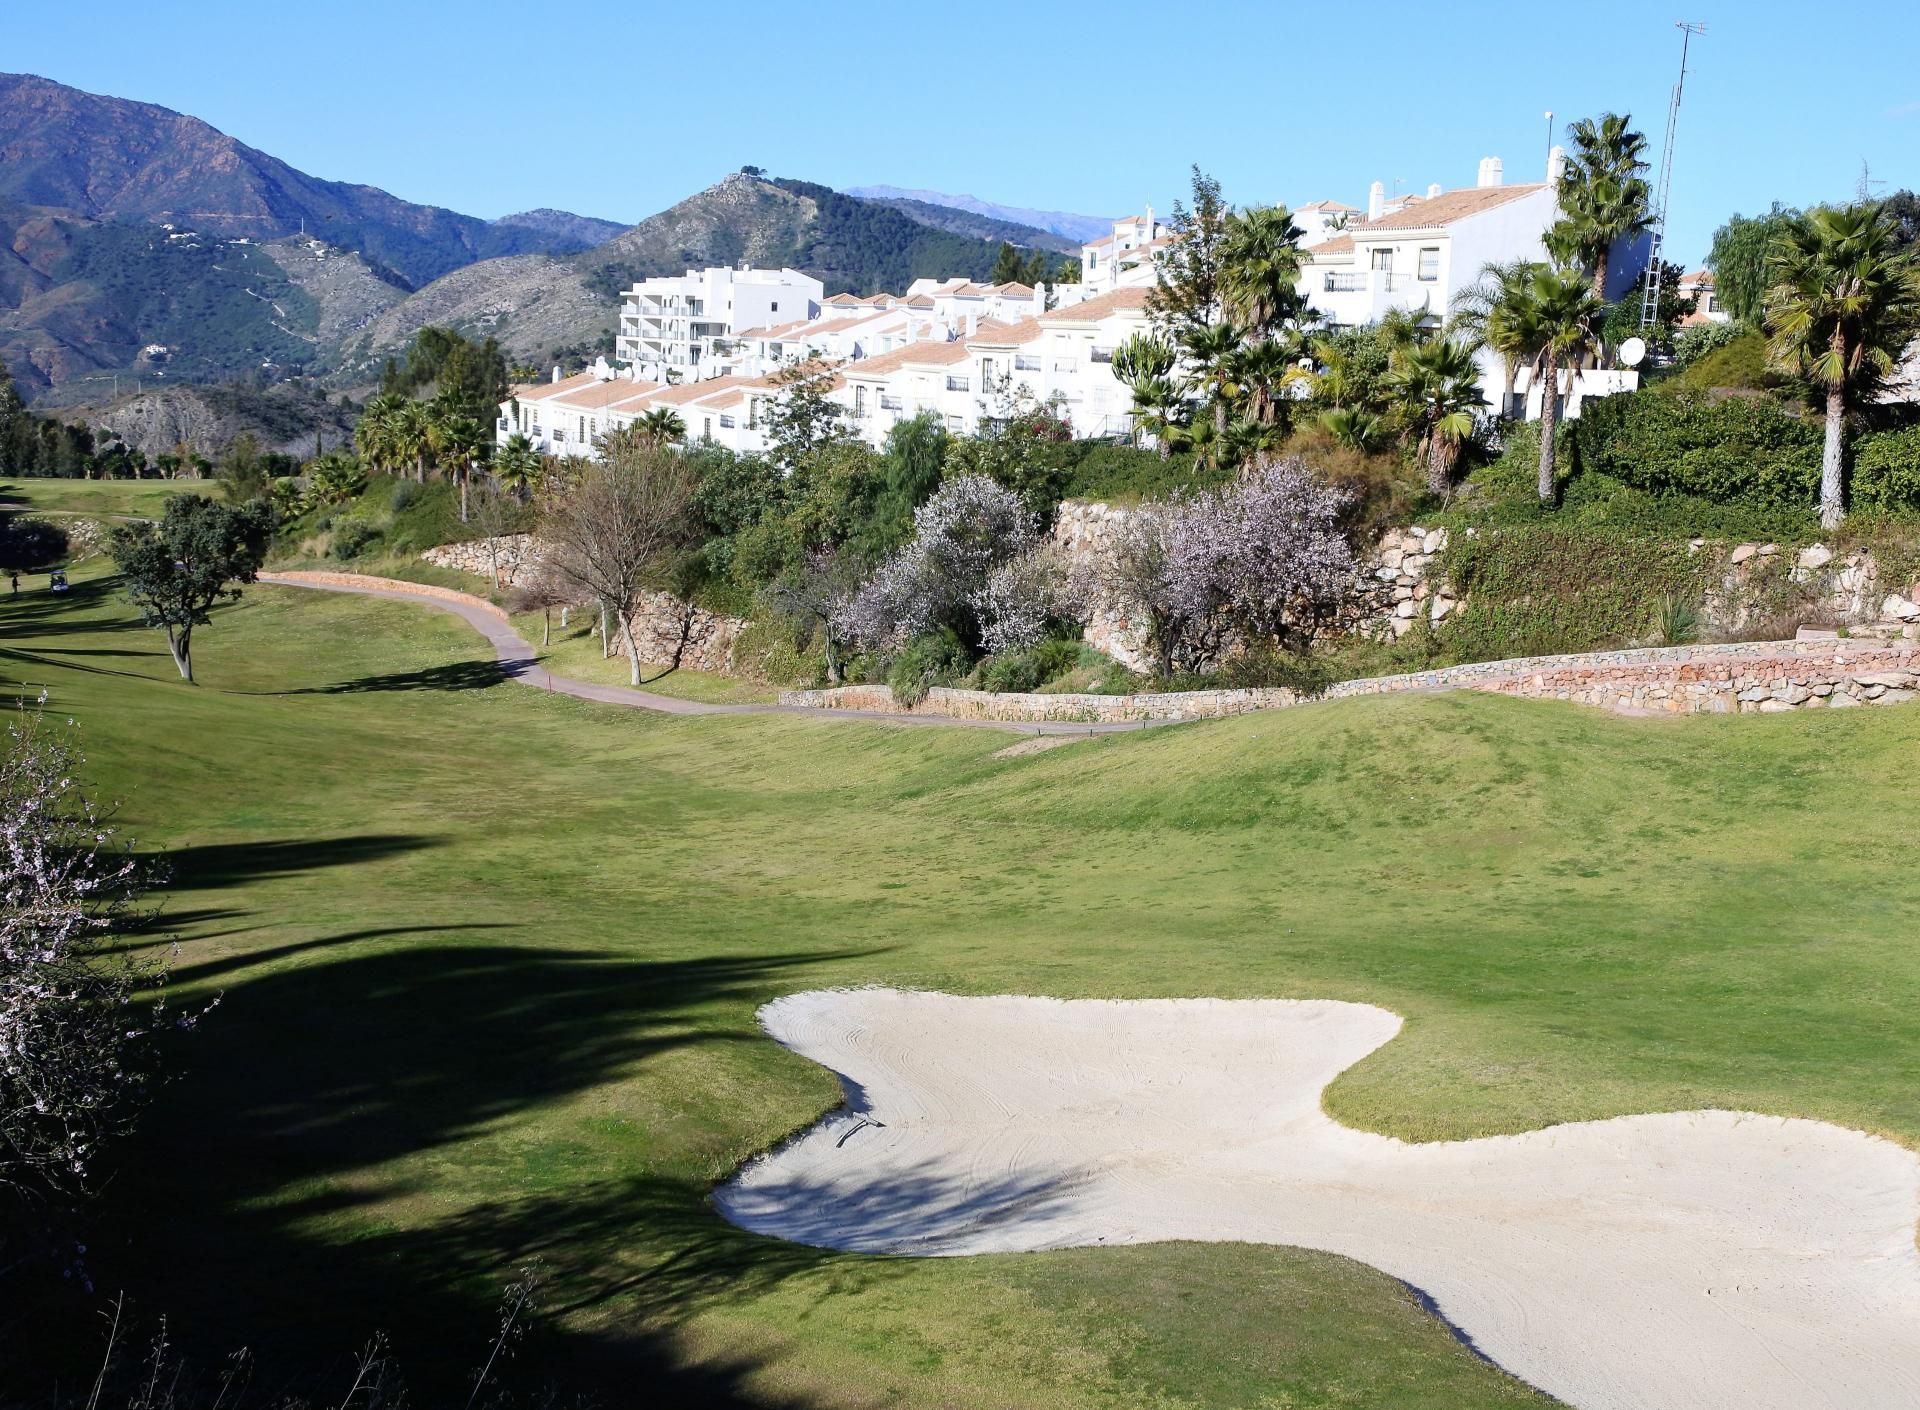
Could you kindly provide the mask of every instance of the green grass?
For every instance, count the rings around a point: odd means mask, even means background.
[[[827,1254],[743,1235],[710,1213],[710,1183],[839,1099],[834,1080],[759,1034],[755,1006],[801,987],[879,982],[970,992],[1331,997],[1379,1002],[1408,1016],[1404,1034],[1333,1085],[1327,1102],[1344,1121],[1413,1138],[1461,1137],[1635,1111],[1721,1105],[1826,1118],[1920,1144],[1920,1095],[1899,1057],[1920,1043],[1912,775],[1920,708],[1654,722],[1474,693],[1372,698],[1129,735],[1003,760],[1003,735],[770,717],[660,718],[494,683],[478,640],[457,622],[406,604],[256,588],[195,641],[201,687],[174,682],[164,651],[96,579],[70,596],[0,603],[0,676],[82,723],[95,777],[139,837],[173,859],[166,925],[181,937],[175,998],[222,1000],[190,1036],[105,1202],[91,1271],[205,1360],[241,1345],[338,1398],[365,1335],[384,1327],[425,1402],[481,1359],[500,1287],[533,1255],[551,1270],[541,1327],[512,1374],[598,1388],[616,1403],[814,1406],[1499,1406],[1534,1399],[1452,1340],[1394,1281],[1335,1257],[1267,1247],[1178,1245],[925,1262]],[[90,1309],[55,1298],[37,1311],[44,1346],[95,1333]]]
[[[52,514],[158,517],[168,496],[187,493],[218,497],[219,485],[207,480],[94,480],[19,477],[0,479],[0,509]]]
[[[512,621],[524,638],[535,645],[539,661],[552,673],[601,684],[630,686],[630,669],[624,656],[603,660],[591,612],[575,611],[564,630],[559,625],[559,612],[552,615],[551,645],[541,650],[542,622],[541,613],[517,614]],[[777,700],[779,689],[740,676],[657,663],[642,663],[642,690],[703,703],[763,702]]]

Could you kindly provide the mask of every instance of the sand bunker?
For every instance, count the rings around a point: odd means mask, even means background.
[[[747,1228],[818,1246],[903,1254],[953,1255],[1179,1239],[1258,1241],[1325,1249],[1363,1261],[1417,1286],[1478,1349],[1509,1371],[1580,1408],[1863,1410],[1920,1405],[1920,1159],[1894,1144],[1826,1123],[1712,1111],[1626,1117],[1489,1139],[1416,1145],[1340,1127],[1319,1108],[1324,1085],[1398,1032],[1399,1017],[1373,1006],[1334,1002],[1183,1000],[1124,1002],[991,998],[870,990],[798,994],[766,1006],[761,1017],[775,1039],[842,1076],[848,1105],[778,1151],[751,1164],[715,1196],[724,1216]]]

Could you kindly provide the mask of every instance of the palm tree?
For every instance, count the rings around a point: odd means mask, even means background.
[[[1320,418],[1320,425],[1338,445],[1362,452],[1371,452],[1378,443],[1384,430],[1381,418],[1358,408],[1336,407],[1323,413]]]
[[[1287,344],[1276,338],[1263,338],[1236,351],[1232,358],[1230,371],[1235,384],[1242,388],[1247,401],[1248,414],[1253,420],[1269,425],[1277,423],[1287,395],[1286,388],[1297,372],[1296,360]]]
[[[1138,332],[1114,349],[1114,377],[1133,394],[1133,429],[1153,436],[1163,460],[1173,452],[1171,433],[1181,410],[1181,391],[1172,378],[1176,354],[1166,339]]]
[[[1591,289],[1596,298],[1604,299],[1611,251],[1616,242],[1642,234],[1652,227],[1651,194],[1645,176],[1646,136],[1631,129],[1629,115],[1605,113],[1598,120],[1582,118],[1567,129],[1573,149],[1560,176],[1558,195],[1562,216],[1547,233],[1547,248],[1559,260],[1578,263],[1592,273]]]
[[[1820,494],[1822,527],[1834,528],[1846,514],[1842,479],[1843,429],[1846,414],[1884,384],[1920,328],[1920,259],[1898,244],[1898,229],[1878,203],[1813,210],[1793,220],[1779,236],[1769,258],[1769,286],[1765,304],[1770,356],[1775,365],[1798,376],[1825,399],[1825,433]]]
[[[460,486],[460,522],[467,523],[469,515],[469,489],[472,467],[483,452],[488,440],[486,429],[480,421],[451,402],[437,402],[429,409],[426,431],[428,444],[440,468],[450,474]]]
[[[496,451],[493,461],[494,476],[503,489],[524,505],[528,500],[543,466],[542,457],[525,434],[515,433]]]
[[[1448,338],[1439,338],[1412,348],[1389,376],[1389,384],[1408,407],[1418,428],[1418,445],[1426,457],[1428,485],[1431,493],[1444,498],[1450,493],[1452,468],[1461,444],[1474,430],[1477,409],[1485,403],[1479,389],[1479,371],[1470,345]]]
[[[1271,334],[1299,313],[1305,303],[1297,290],[1302,258],[1299,245],[1302,235],[1285,206],[1269,206],[1228,213],[1221,257],[1221,293],[1229,317],[1237,320],[1255,337]]]
[[[409,399],[396,394],[386,393],[369,398],[354,432],[356,446],[375,469],[390,473],[403,458],[399,443],[399,420]]]
[[[1454,298],[1451,334],[1471,345],[1486,347],[1502,359],[1504,377],[1500,415],[1510,414],[1519,367],[1531,357],[1531,333],[1527,325],[1527,296],[1536,265],[1526,260],[1485,264],[1477,283],[1460,291]]]
[[[687,433],[686,424],[678,412],[671,407],[656,407],[639,416],[633,423],[633,428],[640,438],[657,446],[680,443],[685,440]]]
[[[1239,397],[1239,388],[1232,375],[1234,355],[1242,343],[1242,331],[1229,322],[1199,326],[1181,333],[1181,343],[1190,363],[1192,381],[1213,402],[1215,433],[1223,436],[1227,427],[1231,403]]]
[[[1518,325],[1526,330],[1526,345],[1535,386],[1541,389],[1540,447],[1537,492],[1542,503],[1550,503],[1555,495],[1559,375],[1561,367],[1576,368],[1579,359],[1594,348],[1597,339],[1596,326],[1605,308],[1580,271],[1534,266],[1522,303],[1512,313]]]
[[[426,460],[432,449],[430,429],[431,417],[425,404],[414,399],[402,399],[392,412],[391,425],[391,446],[396,463],[412,462],[416,480],[424,483],[426,476]]]

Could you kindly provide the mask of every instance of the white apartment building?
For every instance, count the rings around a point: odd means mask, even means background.
[[[1690,310],[1680,321],[1683,328],[1711,323],[1726,323],[1731,321],[1731,316],[1719,303],[1715,290],[1714,276],[1710,271],[1703,269],[1684,275],[1679,281],[1678,288],[1681,299],[1690,305]]]
[[[1172,232],[1164,222],[1157,220],[1150,204],[1142,215],[1126,217],[1113,222],[1111,235],[1082,246],[1080,290],[1089,298],[1120,287],[1150,286],[1157,278],[1152,254],[1172,241]]]
[[[818,315],[825,287],[819,280],[793,269],[764,270],[741,266],[689,270],[684,276],[654,277],[635,284],[624,293],[616,343],[617,358],[653,380],[670,381],[698,379],[722,373],[731,340],[739,330],[768,327]]]
[[[1500,158],[1482,158],[1475,186],[1448,190],[1434,184],[1423,193],[1388,197],[1381,182],[1373,182],[1364,219],[1349,215],[1342,229],[1308,245],[1300,292],[1334,329],[1374,324],[1392,311],[1403,311],[1431,327],[1445,322],[1459,293],[1477,283],[1488,263],[1547,260],[1544,235],[1558,217],[1556,186],[1564,155],[1557,146],[1550,151],[1542,182],[1506,185]],[[1620,299],[1637,284],[1648,253],[1647,236],[1617,246],[1609,263],[1608,299]],[[1494,354],[1481,356],[1488,405],[1497,407],[1504,393],[1504,372]],[[1584,395],[1603,395],[1637,386],[1637,374],[1587,379]],[[1569,393],[1567,415],[1577,415],[1581,395]],[[1517,397],[1507,414],[1520,414],[1524,405]],[[1538,395],[1523,403],[1537,416]],[[1309,209],[1325,210],[1333,203],[1317,203]]]

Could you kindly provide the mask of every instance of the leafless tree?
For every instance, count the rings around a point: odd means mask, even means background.
[[[548,499],[539,533],[551,548],[547,559],[556,578],[611,611],[628,650],[631,684],[640,684],[640,664],[633,624],[635,600],[644,585],[665,580],[691,540],[697,474],[679,452],[630,440],[606,447],[605,458],[584,468],[567,491]]]
[[[502,589],[500,554],[502,540],[519,532],[526,526],[527,512],[517,499],[493,482],[482,484],[474,500],[470,522],[482,535],[487,546],[494,593],[498,594]]]

